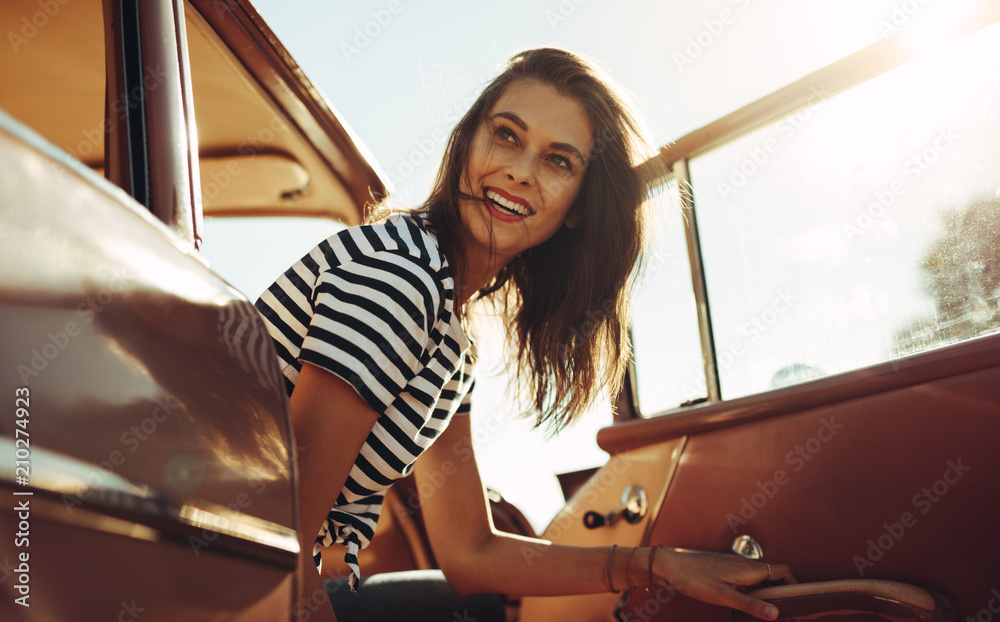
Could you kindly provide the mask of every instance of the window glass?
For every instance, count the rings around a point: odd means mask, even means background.
[[[634,303],[632,323],[639,408],[642,414],[651,415],[706,396],[706,391],[697,318],[677,183],[673,181],[666,184],[655,202],[655,226],[649,260],[640,278]]]
[[[1000,58],[1000,27],[994,26],[830,99],[819,90],[814,105],[690,162],[723,398],[733,398],[872,364],[1000,330],[1000,121],[1000,65],[982,60]]]
[[[200,250],[208,260],[213,270],[240,291],[252,302],[281,274],[322,240],[345,227],[342,223],[326,219],[298,217],[241,217],[219,218],[205,217],[204,242]]]

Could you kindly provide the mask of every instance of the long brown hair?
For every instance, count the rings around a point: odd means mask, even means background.
[[[587,113],[594,139],[590,161],[572,210],[579,222],[574,229],[563,227],[547,241],[525,251],[509,262],[478,294],[477,299],[492,299],[507,327],[508,364],[516,367],[514,377],[518,392],[530,396],[538,425],[546,424],[555,431],[579,417],[603,391],[618,392],[631,352],[629,334],[630,298],[636,272],[643,256],[647,227],[644,205],[649,186],[635,166],[651,152],[637,121],[624,100],[593,66],[574,54],[559,49],[543,48],[524,51],[512,57],[502,72],[485,89],[451,133],[432,192],[418,212],[426,214],[458,283],[464,281],[465,263],[458,206],[474,135],[502,94],[514,83],[528,78],[546,84],[579,103]]]

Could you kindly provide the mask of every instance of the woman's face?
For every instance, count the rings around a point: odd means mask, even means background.
[[[463,192],[478,198],[461,200],[461,216],[467,236],[466,246],[474,245],[490,250],[492,229],[492,248],[496,265],[504,265],[523,250],[536,246],[549,238],[565,223],[572,227],[577,216],[569,211],[580,189],[591,153],[593,139],[589,121],[583,107],[574,100],[562,95],[552,87],[534,80],[522,80],[509,86],[488,113],[487,119],[478,129],[471,147],[467,173],[463,178]]]

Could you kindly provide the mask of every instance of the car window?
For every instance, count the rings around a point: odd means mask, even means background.
[[[680,208],[677,181],[671,180],[663,186],[652,202],[655,222],[648,261],[639,279],[633,303],[632,331],[634,344],[635,367],[640,413],[649,415],[689,402],[703,399],[707,394],[701,351],[695,303],[692,287],[683,217]]]
[[[829,99],[820,92],[810,106],[690,160],[690,165],[722,398],[739,397],[867,366],[1000,330],[1000,177],[1000,66],[981,60],[1000,56],[1000,27],[994,26]],[[640,369],[640,403],[650,392],[642,386],[665,379]]]

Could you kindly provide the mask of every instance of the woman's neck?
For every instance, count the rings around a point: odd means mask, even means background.
[[[463,307],[480,291],[491,282],[498,273],[510,260],[498,258],[496,254],[489,249],[477,244],[465,244],[464,249],[464,261],[462,273],[456,282],[456,294],[459,304]]]

